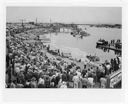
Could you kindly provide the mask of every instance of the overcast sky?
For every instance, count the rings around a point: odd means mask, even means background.
[[[57,22],[74,23],[108,23],[117,23],[121,24],[122,14],[121,7],[8,7],[7,6],[6,17],[7,22],[19,22],[21,18],[22,19],[25,19],[27,21],[35,21],[36,19],[37,18],[39,22],[49,22],[51,17],[52,22]]]

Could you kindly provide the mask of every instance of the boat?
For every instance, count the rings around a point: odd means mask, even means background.
[[[71,54],[71,53],[66,52],[68,53],[64,52],[62,54],[64,58],[71,58],[72,57]]]
[[[96,62],[96,61],[100,61],[100,58],[98,56],[94,55],[95,56],[91,55],[87,55],[86,57],[91,61]]]
[[[88,34],[88,33],[84,31],[80,31],[79,35],[80,34],[82,36],[89,36],[91,34]]]
[[[76,32],[78,31],[73,31],[72,33],[71,31],[71,36],[72,34],[75,38],[76,35],[79,35],[80,37],[87,36],[91,35],[84,31]]]
[[[102,45],[107,45],[109,43],[103,39],[99,39],[101,40],[98,40],[97,44],[96,42],[97,46]]]

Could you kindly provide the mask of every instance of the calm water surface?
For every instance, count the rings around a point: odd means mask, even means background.
[[[105,61],[106,59],[110,60],[112,58],[116,57],[114,53],[114,51],[109,51],[109,53],[107,52],[103,52],[103,50],[97,49],[96,48],[96,43],[100,38],[109,41],[113,39],[118,40],[116,39],[121,39],[121,29],[111,28],[99,28],[93,27],[81,26],[84,29],[86,27],[86,31],[90,34],[90,36],[84,37],[82,39],[78,37],[74,37],[68,33],[60,33],[54,34],[54,33],[50,35],[52,42],[52,43],[56,44],[57,47],[69,47],[74,49],[74,48],[86,53],[87,54],[95,55],[99,56],[101,61]]]

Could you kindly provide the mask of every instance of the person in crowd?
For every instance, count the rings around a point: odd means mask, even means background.
[[[82,88],[87,88],[88,84],[88,79],[86,75],[84,75],[84,77],[82,77],[81,81],[82,79]]]
[[[42,75],[39,79],[38,84],[38,88],[44,88],[45,81],[43,76]]]
[[[10,88],[16,88],[16,80],[12,80],[14,81],[11,81]]]
[[[45,85],[45,88],[50,88],[50,80],[49,76],[46,76],[44,81]]]
[[[63,81],[60,86],[60,88],[67,88],[67,86],[66,82]]]
[[[30,87],[33,88],[37,88],[37,81],[35,77],[33,77],[30,82]]]
[[[107,79],[104,77],[102,77],[100,78],[101,88],[106,88],[107,84]]]
[[[93,88],[94,84],[94,82],[93,84],[94,80],[93,77],[88,77],[88,86],[89,88]]]
[[[80,80],[78,75],[77,74],[76,72],[74,76],[73,76],[74,88],[78,88],[79,82]]]

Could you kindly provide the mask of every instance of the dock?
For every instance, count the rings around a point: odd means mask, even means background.
[[[107,49],[119,52],[122,52],[122,49],[115,48],[114,46],[109,46],[101,45],[97,45],[97,47]]]

